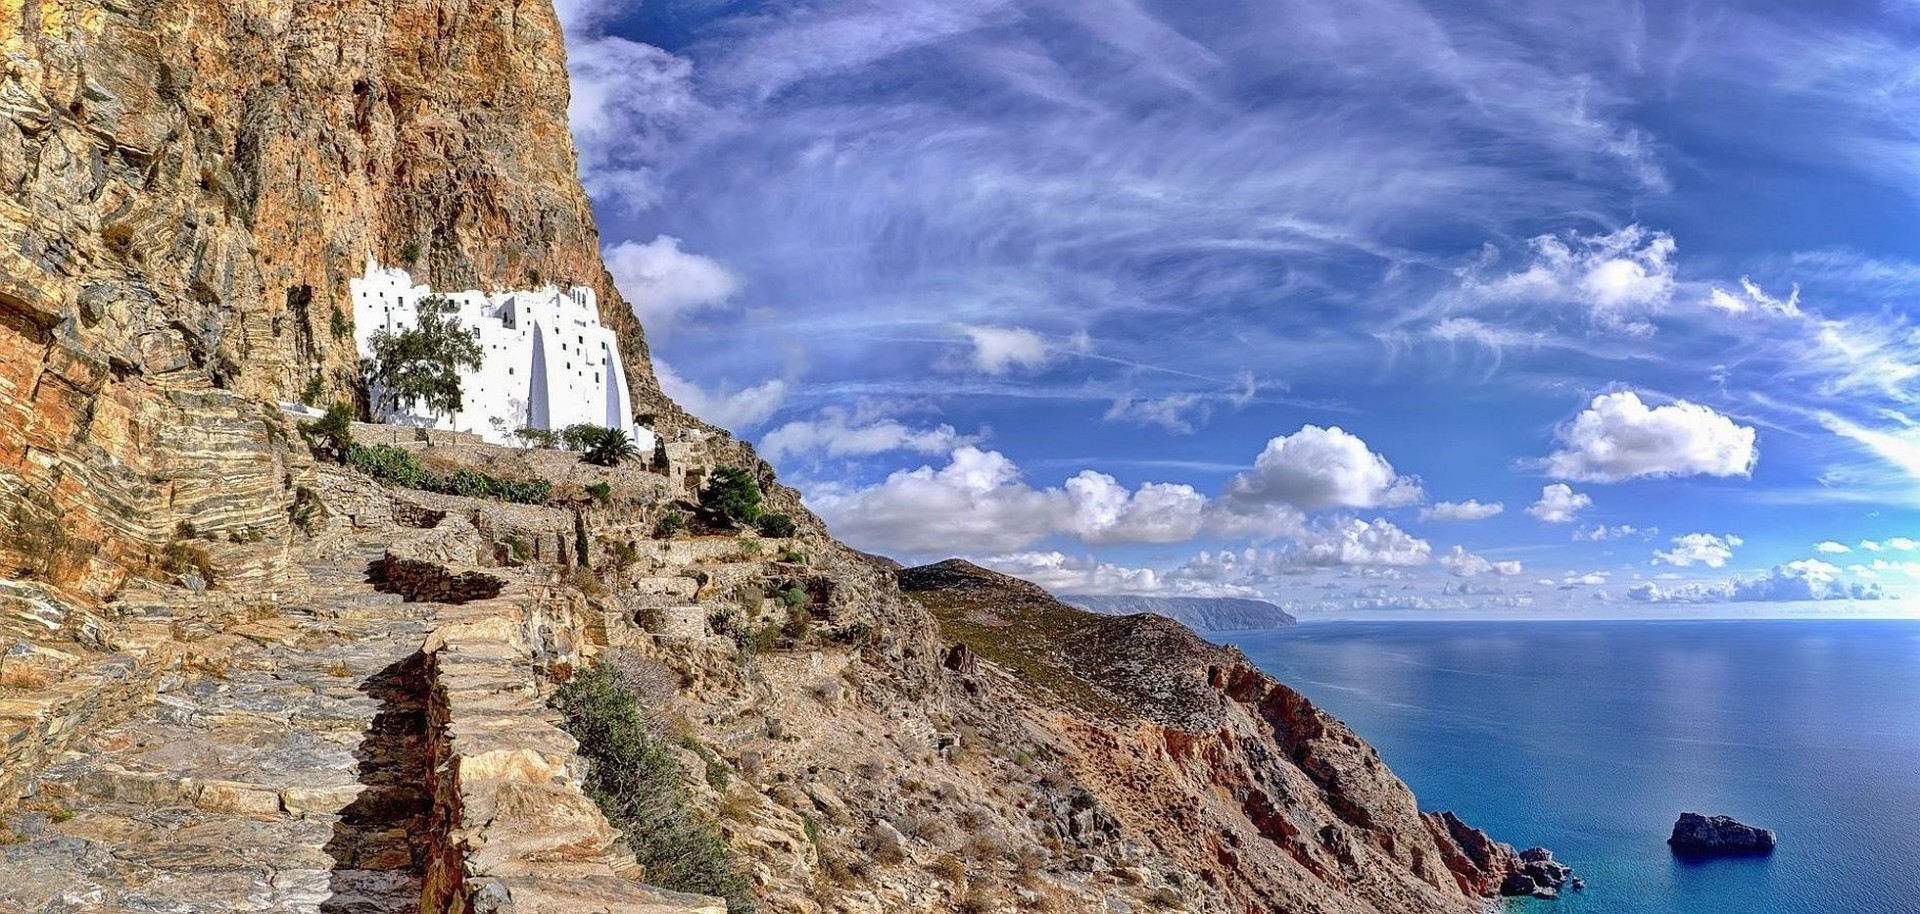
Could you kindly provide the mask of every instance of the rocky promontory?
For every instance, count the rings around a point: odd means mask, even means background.
[[[1777,839],[1774,831],[1745,824],[1726,816],[1707,816],[1692,812],[1683,812],[1677,821],[1668,842],[1676,853],[1715,856],[1768,854],[1776,847]]]

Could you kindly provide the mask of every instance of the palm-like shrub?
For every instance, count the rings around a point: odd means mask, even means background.
[[[641,452],[625,431],[616,429],[603,429],[590,444],[582,459],[587,462],[598,466],[611,467],[638,457]]]

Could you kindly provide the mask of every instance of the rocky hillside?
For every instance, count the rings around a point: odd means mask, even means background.
[[[1066,766],[1133,839],[1157,849],[1218,893],[1226,911],[1469,911],[1523,866],[1516,852],[1446,814],[1419,813],[1412,795],[1361,739],[1302,696],[1260,672],[1239,652],[1207,643],[1182,626],[1158,615],[1102,616],[1067,606],[1031,584],[955,560],[899,572],[901,587],[935,614],[941,631],[993,694],[1061,742]]]
[[[1061,596],[1062,601],[1079,608],[1106,615],[1158,614],[1179,622],[1194,630],[1211,632],[1257,630],[1293,626],[1298,620],[1277,605],[1260,600],[1233,598],[1135,596],[1131,595],[1070,595]]]
[[[713,839],[763,911],[1470,911],[1518,858],[1455,819],[1426,817],[1365,744],[1287,689],[1163,619],[1090,617],[1010,580],[958,565],[902,572],[838,545],[746,445],[684,414],[657,390],[641,331],[606,276],[567,130],[564,45],[549,0],[32,0],[0,4],[0,229],[0,389],[0,908],[45,912],[149,910],[713,912],[719,903],[653,828],[610,829],[643,813]],[[370,255],[447,287],[499,287],[554,279],[593,285],[623,342],[637,412],[657,414],[671,457],[667,467],[590,468],[570,453],[490,448],[467,438],[358,427],[358,438],[399,448],[426,473],[552,485],[537,504],[408,488],[314,458],[277,402],[354,397],[347,283]],[[599,730],[564,734],[548,704],[588,669],[611,669],[637,718],[620,736],[661,774],[647,797],[608,794],[585,763],[609,749]],[[778,540],[700,512],[699,486],[725,466],[745,468],[798,529]]]

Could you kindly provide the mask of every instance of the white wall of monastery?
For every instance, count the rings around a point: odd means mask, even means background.
[[[415,282],[407,270],[382,267],[370,259],[364,276],[351,280],[356,345],[362,358],[370,354],[373,335],[382,328],[394,334],[417,325],[419,302],[434,295],[456,302],[459,324],[477,331],[484,358],[479,371],[461,371],[463,408],[451,417],[401,413],[375,417],[382,421],[476,433],[497,444],[513,444],[512,433],[522,427],[558,430],[580,422],[628,430],[644,452],[654,446],[652,430],[635,426],[616,334],[600,324],[596,292],[583,287],[490,293],[476,291],[438,292]]]

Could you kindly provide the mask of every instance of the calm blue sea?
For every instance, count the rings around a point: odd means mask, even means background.
[[[1342,719],[1374,745],[1429,809],[1452,809],[1503,841],[1549,846],[1589,882],[1587,890],[1555,902],[1526,902],[1527,913],[1604,912],[1611,914],[1913,914],[1920,911],[1920,623],[1849,621],[1627,622],[1401,622],[1317,623],[1277,632],[1214,634]],[[1682,810],[1728,815],[1780,832],[1780,846],[1770,858],[1687,862],[1672,858],[1663,841]]]

